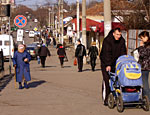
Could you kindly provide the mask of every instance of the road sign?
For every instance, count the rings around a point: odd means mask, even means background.
[[[18,29],[17,32],[17,41],[23,41],[23,30],[22,29]]]
[[[27,22],[27,21],[26,17],[22,15],[19,15],[15,17],[14,22],[14,23],[17,27],[22,28],[26,26]]]
[[[35,27],[34,30],[35,31],[39,30]]]

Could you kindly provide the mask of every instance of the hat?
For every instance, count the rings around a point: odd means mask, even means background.
[[[24,45],[20,44],[18,47],[18,49],[24,49]]]
[[[79,39],[76,41],[81,42],[81,40]]]

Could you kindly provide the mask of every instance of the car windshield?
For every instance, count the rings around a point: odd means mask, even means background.
[[[10,42],[9,41],[5,41],[4,43],[7,47],[8,46]]]

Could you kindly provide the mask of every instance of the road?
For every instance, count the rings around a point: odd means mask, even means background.
[[[24,38],[23,38],[26,45],[30,44],[34,42],[34,38],[29,38],[29,33],[27,33],[24,31],[28,29],[30,32],[32,30],[33,32],[34,27],[38,27],[38,23],[33,22],[31,19],[29,20],[28,21],[27,25],[23,28],[24,32]],[[16,43],[17,39],[17,32],[13,32],[13,35],[15,43]]]
[[[58,58],[56,54],[56,49],[51,48],[50,50],[53,56],[47,58],[46,63],[46,68],[41,68],[37,63],[37,61],[31,61],[30,63],[32,80],[29,84],[30,88],[21,90],[15,89],[14,84],[14,78],[8,82],[7,86],[0,92],[0,114],[3,115],[120,115],[114,107],[114,109],[110,109],[102,104],[101,94],[101,90],[102,76],[99,64],[99,59],[97,62],[96,71],[92,72],[90,69],[90,65],[84,65],[84,71],[81,73],[77,72],[77,67],[73,65],[74,54],[72,50],[67,50],[67,54],[70,61],[65,63],[65,68],[61,68],[59,62]],[[150,112],[146,112],[141,109],[137,109],[131,108],[133,109],[126,108],[122,114],[123,115],[149,115]]]

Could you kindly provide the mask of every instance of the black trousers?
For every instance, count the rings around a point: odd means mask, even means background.
[[[101,66],[103,78],[102,87],[102,98],[104,102],[104,104],[106,104],[108,99],[108,95],[110,94],[110,90],[109,81],[110,78],[107,71],[106,72],[106,67],[102,64]]]
[[[42,67],[45,67],[46,56],[40,56]]]
[[[78,63],[78,70],[81,71],[82,71],[83,65],[83,55],[82,57],[78,57],[77,59]]]
[[[94,70],[96,65],[96,57],[90,57],[90,61],[92,70]]]
[[[63,65],[64,61],[64,57],[59,57],[60,61],[60,64]]]

